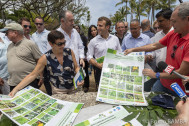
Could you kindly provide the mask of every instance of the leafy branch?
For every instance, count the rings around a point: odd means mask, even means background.
[[[167,122],[168,123],[170,123],[170,120],[174,119],[177,115],[178,114],[176,110],[177,109],[165,109],[159,106],[156,106],[152,104],[151,98],[159,94],[163,94],[161,93],[151,93],[146,99],[149,105],[144,107],[134,106],[123,106],[130,114],[131,112],[131,114],[123,119],[123,121],[128,122],[135,118],[144,126],[147,126],[149,122],[152,126],[153,125],[160,119],[161,119]],[[175,99],[174,97],[174,104],[176,105],[178,103],[179,99],[177,96]]]

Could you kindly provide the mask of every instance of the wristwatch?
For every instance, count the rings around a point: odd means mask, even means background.
[[[160,79],[160,73],[158,71],[156,74],[156,78],[159,79]]]

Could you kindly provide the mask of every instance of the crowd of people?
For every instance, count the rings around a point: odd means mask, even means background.
[[[78,72],[80,67],[84,67],[86,74],[86,79],[77,85],[83,87],[83,91],[87,93],[90,87],[89,76],[89,68],[94,70],[94,76],[97,91],[99,85],[103,63],[98,63],[95,59],[105,56],[108,48],[123,52],[127,55],[132,52],[145,51],[145,65],[151,67],[145,67],[142,74],[151,78],[151,79],[144,84],[144,91],[164,92],[176,96],[177,94],[171,89],[170,85],[176,81],[185,92],[184,85],[179,77],[174,74],[168,74],[157,68],[157,64],[161,61],[164,61],[175,68],[175,71],[188,77],[189,73],[189,2],[185,2],[177,6],[173,11],[170,9],[163,9],[156,14],[156,20],[151,27],[149,19],[145,19],[141,21],[134,19],[129,22],[118,21],[115,25],[116,34],[114,35],[110,33],[111,21],[108,17],[98,17],[97,26],[91,25],[88,30],[88,36],[85,36],[80,25],[74,25],[74,16],[71,11],[61,11],[59,15],[60,27],[55,30],[49,31],[45,29],[45,21],[40,17],[36,17],[34,22],[37,30],[30,36],[31,24],[30,20],[24,17],[19,20],[18,23],[12,23],[8,24],[1,30],[0,37],[0,83],[1,93],[13,96],[21,89],[28,85],[38,88],[44,83],[48,95],[57,94],[68,94],[74,92],[73,77]],[[179,103],[177,106],[179,113],[185,113],[180,106],[187,106],[184,104],[188,104],[188,99],[185,103]],[[179,117],[187,115],[181,114]]]

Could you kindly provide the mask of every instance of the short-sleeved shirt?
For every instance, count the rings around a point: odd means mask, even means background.
[[[7,62],[7,50],[8,46],[10,43],[10,42],[6,36],[2,33],[0,33],[0,38],[1,38],[3,42],[0,42],[0,78],[7,79],[8,79],[9,75],[8,73]]]
[[[39,34],[36,30],[36,32],[32,34],[32,36],[31,40],[33,40],[38,46],[42,54],[46,53],[50,48],[51,50],[51,47],[47,39],[47,37],[50,32],[51,31],[49,31],[45,29],[40,33]]]
[[[71,89],[73,86],[74,69],[74,65],[71,53],[71,49],[67,48],[64,48],[63,55],[63,66],[59,63],[56,57],[53,53],[52,50],[50,50],[45,54],[47,59],[47,66],[45,68],[46,73],[44,73],[44,77],[49,81],[46,82],[49,82],[55,86],[56,88],[63,89]]]
[[[166,63],[169,65],[173,66],[176,70],[179,69],[182,62],[183,61],[189,62],[189,33],[183,37],[181,39],[180,34],[176,33],[175,34],[173,29],[173,31],[171,31],[163,38],[158,42],[161,44],[167,46],[167,50]],[[183,90],[184,91],[185,91],[184,87],[182,83],[181,79],[161,79],[161,84],[162,82],[163,86],[171,90],[172,90],[170,86],[172,83],[177,82]],[[173,48],[176,44],[177,48],[178,49],[176,49],[174,58],[171,57],[171,54],[174,53]]]
[[[87,59],[88,61],[93,58],[93,55],[95,58],[99,58],[106,55],[108,48],[115,50],[117,50],[121,52],[121,48],[120,45],[119,40],[116,36],[109,34],[108,38],[106,39],[103,38],[99,35],[98,35],[92,39],[88,45]]]
[[[33,42],[32,41],[25,38],[23,38],[20,42],[16,43],[17,44],[11,43],[8,47],[7,51],[8,67],[8,71],[10,76],[9,81],[9,85],[11,86],[15,86],[21,82],[21,80],[34,70],[35,67],[37,63],[37,60],[41,57],[41,53],[39,50],[38,46]]]

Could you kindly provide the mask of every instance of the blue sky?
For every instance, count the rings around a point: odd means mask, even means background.
[[[92,24],[96,25],[97,23],[97,19],[102,16],[105,16],[109,18],[111,14],[113,16],[116,12],[122,5],[115,7],[116,3],[117,3],[121,0],[86,0],[86,6],[90,7],[89,8],[90,14],[91,14],[91,18],[90,25]],[[146,18],[148,17],[141,17],[141,21],[142,20]],[[130,16],[128,16],[129,21]],[[185,1],[189,1],[187,0],[182,0]],[[175,3],[177,4],[180,2]]]
[[[118,0],[86,0],[86,6],[90,7],[89,8],[90,13],[91,15],[91,19],[90,24],[92,24],[96,25],[97,23],[97,19],[102,16],[105,16],[109,18],[111,13],[113,16],[114,14],[119,8],[120,7],[115,7],[116,3],[120,1]]]

